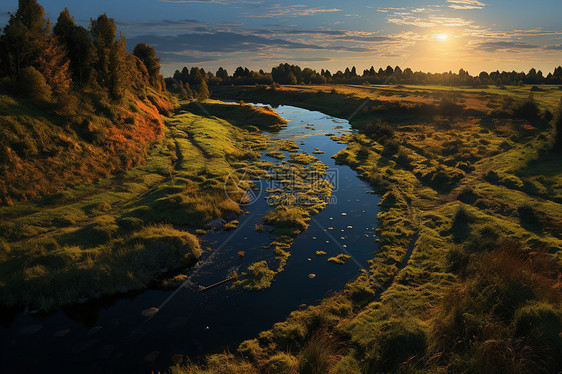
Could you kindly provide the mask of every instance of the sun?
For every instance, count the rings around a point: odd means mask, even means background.
[[[448,38],[449,37],[448,34],[442,33],[443,34],[438,34],[436,35],[436,39],[442,41],[446,41]]]

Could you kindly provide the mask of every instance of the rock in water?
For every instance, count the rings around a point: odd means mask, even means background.
[[[215,219],[217,220],[210,221],[208,224],[209,227],[214,230],[218,230],[223,229],[225,224],[226,224],[226,221],[222,219]]]
[[[144,317],[149,317],[153,315],[159,311],[158,308],[154,307],[150,307],[142,311],[141,314]]]

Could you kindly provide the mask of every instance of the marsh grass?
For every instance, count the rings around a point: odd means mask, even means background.
[[[353,119],[353,126],[365,132],[345,135],[337,139],[348,146],[335,156],[336,161],[351,166],[383,196],[377,232],[378,250],[366,271],[348,284],[343,292],[324,299],[321,304],[293,312],[286,320],[261,333],[258,342],[264,351],[253,367],[259,367],[269,359],[290,349],[291,356],[304,357],[303,351],[319,327],[330,333],[330,342],[343,340],[354,348],[343,354],[330,370],[335,373],[384,372],[480,372],[501,373],[556,372],[561,367],[560,284],[562,245],[559,234],[562,215],[562,175],[559,158],[547,151],[553,137],[544,123],[545,109],[554,112],[559,99],[559,88],[546,86],[533,94],[541,118],[525,119],[502,104],[527,100],[530,86],[477,89],[434,86],[366,87],[343,85],[285,86],[273,90],[249,88],[224,88],[228,92],[248,100],[295,105],[345,118],[375,89],[381,94]],[[397,138],[403,151],[408,151],[408,166],[404,167],[405,155],[382,155],[384,137]],[[445,96],[456,97],[450,110],[439,106]],[[389,127],[372,125],[381,117]]]

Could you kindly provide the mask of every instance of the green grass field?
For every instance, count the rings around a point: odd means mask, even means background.
[[[292,312],[288,318],[240,345],[236,352],[208,356],[203,366],[181,365],[171,368],[172,373],[257,373],[261,372],[356,373],[399,372],[403,373],[466,372],[498,373],[555,372],[562,367],[562,290],[560,286],[562,258],[562,158],[549,150],[553,139],[552,127],[544,113],[546,108],[554,114],[562,93],[558,87],[545,87],[532,93],[540,111],[529,117],[517,110],[531,92],[531,87],[472,89],[435,86],[369,86],[324,85],[320,86],[290,86],[274,89],[263,87],[229,87],[214,90],[218,96],[280,104],[294,105],[346,118],[368,97],[372,99],[351,122],[360,131],[337,139],[348,147],[335,156],[337,162],[350,165],[382,195],[377,234],[380,248],[367,269],[347,285],[344,291],[325,299],[318,305]],[[332,258],[334,263],[345,259]]]

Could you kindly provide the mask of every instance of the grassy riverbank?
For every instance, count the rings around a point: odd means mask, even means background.
[[[312,86],[226,88],[214,90],[216,95],[258,102],[295,105],[344,118],[354,113],[367,97],[371,98],[352,120],[352,125],[362,131],[336,139],[349,145],[335,157],[337,161],[352,166],[382,195],[377,236],[381,246],[366,272],[362,272],[340,293],[325,299],[319,305],[292,312],[289,317],[253,339],[242,343],[236,352],[208,356],[202,366],[182,365],[170,369],[175,373],[208,372],[252,373],[265,372],[290,373],[455,372],[494,372],[498,373],[555,372],[562,367],[561,276],[562,244],[562,159],[549,151],[552,133],[546,110],[554,112],[559,90],[553,87],[534,93],[536,106],[526,100],[530,87],[501,90],[454,89],[450,92],[441,87],[358,87]]]
[[[225,194],[225,182],[229,191],[243,195],[250,181],[234,181],[241,176],[234,171],[258,158],[269,142],[266,136],[232,124],[217,117],[208,118],[185,111],[189,103],[180,103],[175,114],[163,118],[162,139],[148,154],[146,163],[115,176],[92,184],[76,186],[35,200],[0,208],[0,299],[4,305],[16,305],[47,310],[83,299],[144,287],[167,271],[194,263],[201,254],[197,237],[193,233],[196,228],[204,229],[210,220],[230,214],[240,214],[240,206]],[[242,118],[252,111],[251,107],[221,104],[223,108],[217,115],[228,112],[228,119]],[[263,124],[279,125],[283,122],[276,115],[265,113],[261,109],[255,111]]]

